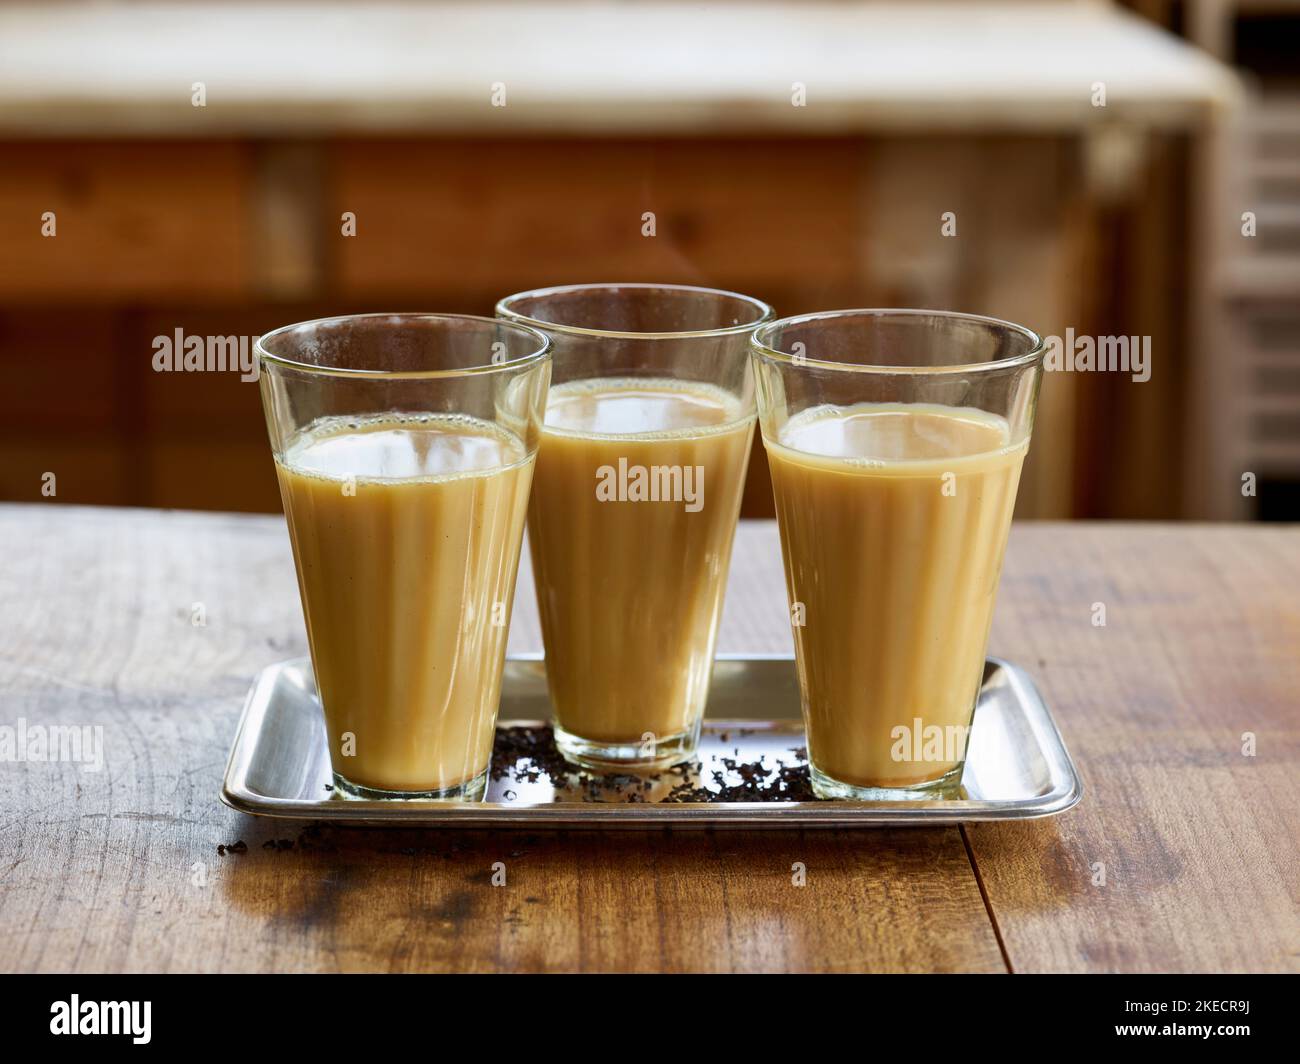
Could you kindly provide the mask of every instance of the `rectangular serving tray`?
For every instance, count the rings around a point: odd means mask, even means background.
[[[221,798],[230,807],[254,815],[353,823],[422,826],[600,828],[665,826],[826,827],[925,825],[1041,817],[1060,813],[1080,801],[1080,779],[1050,714],[1031,681],[1020,668],[995,658],[987,661],[960,793],[944,798],[896,801],[792,800],[680,800],[681,791],[700,787],[734,794],[744,775],[761,782],[766,793],[785,793],[781,779],[798,781],[806,767],[797,678],[791,657],[721,657],[716,661],[695,770],[672,770],[647,779],[570,774],[555,781],[530,760],[499,755],[529,746],[506,737],[536,739],[550,715],[543,662],[538,656],[506,660],[498,726],[498,753],[484,802],[358,801],[334,794],[325,730],[308,658],[271,665],[258,675],[247,697],[226,770]]]

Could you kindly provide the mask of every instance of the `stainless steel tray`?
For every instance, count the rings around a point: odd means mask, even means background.
[[[949,798],[896,801],[823,801],[808,797],[797,682],[792,658],[720,657],[715,666],[697,764],[649,778],[599,777],[560,768],[552,747],[547,755],[545,721],[551,716],[541,658],[511,658],[505,665],[496,756],[486,799],[480,803],[346,800],[330,791],[331,771],[323,722],[309,659],[285,661],[261,672],[250,690],[234,741],[220,797],[228,806],[253,815],[405,826],[651,827],[656,825],[810,827],[950,824],[970,821],[1035,818],[1060,813],[1080,801],[1081,783],[1055,724],[1033,684],[1021,669],[998,659],[988,659],[960,793]],[[515,759],[520,750],[538,754],[538,760]],[[710,800],[699,800],[701,786],[710,792]]]

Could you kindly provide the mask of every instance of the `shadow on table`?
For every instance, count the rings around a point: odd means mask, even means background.
[[[343,970],[746,970],[839,968],[873,970],[1004,970],[964,840],[958,828],[786,830],[466,831],[310,826],[240,816],[232,825],[244,844],[222,857],[221,885],[231,905],[260,927],[266,942],[275,943],[278,966]]]

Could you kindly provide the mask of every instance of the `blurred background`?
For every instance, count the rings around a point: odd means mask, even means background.
[[[847,306],[927,306],[1007,317],[1063,339],[1122,337],[1149,351],[1149,376],[1076,367],[1048,373],[1018,511],[1021,517],[1297,519],[1300,495],[1300,3],[1281,0],[1025,0],[999,3],[577,2],[475,3],[0,3],[0,353],[11,414],[0,423],[0,497],[11,500],[277,512],[280,504],[256,386],[211,359],[282,323],[330,314],[385,310],[453,310],[490,314],[496,298],[525,287],[581,281],[673,281],[734,289],[769,300],[782,315]],[[770,484],[757,448],[743,513],[771,516]],[[159,353],[199,337],[204,371],[158,369]]]

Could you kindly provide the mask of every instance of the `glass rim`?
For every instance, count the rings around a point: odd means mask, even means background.
[[[517,370],[546,360],[551,355],[552,341],[544,333],[523,323],[479,315],[432,312],[409,311],[405,312],[373,312],[327,316],[281,326],[257,338],[254,349],[259,361],[281,366],[311,375],[376,380],[415,380],[459,377]],[[401,322],[422,321],[446,321],[473,322],[487,326],[512,328],[538,343],[536,350],[499,363],[489,363],[479,366],[421,370],[381,370],[319,365],[271,353],[265,347],[266,341],[302,329],[367,319],[395,319]]]
[[[514,293],[497,301],[495,312],[505,320],[538,330],[545,330],[569,336],[632,340],[675,340],[720,337],[746,334],[775,320],[775,309],[758,298],[729,290],[681,284],[648,282],[594,282],[543,287]],[[629,331],[600,329],[549,322],[514,310],[510,304],[525,299],[589,291],[607,290],[614,291],[627,289],[664,290],[730,298],[745,303],[760,313],[753,322],[700,330],[664,331]]]
[[[1041,335],[1029,328],[1004,319],[962,312],[916,308],[857,308],[844,310],[812,312],[775,320],[761,325],[750,338],[751,352],[776,361],[799,366],[809,366],[840,371],[895,375],[931,375],[982,372],[1027,366],[1043,360],[1047,348]],[[996,327],[1020,336],[1031,342],[1029,350],[1021,354],[998,359],[967,363],[914,366],[853,363],[804,357],[796,361],[795,356],[770,346],[766,341],[778,328],[819,321],[827,321],[851,316],[914,318],[929,317]]]

